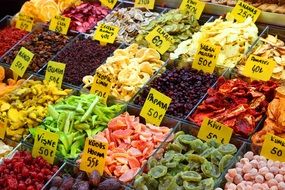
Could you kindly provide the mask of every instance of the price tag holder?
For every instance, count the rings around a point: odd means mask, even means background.
[[[98,141],[94,139],[87,138],[85,142],[85,144],[82,157],[81,160],[80,166],[80,170],[82,170],[88,173],[90,173],[95,170],[96,170],[102,175],[104,170],[106,158],[107,157],[108,143]]]
[[[56,153],[59,137],[59,135],[55,133],[50,132],[38,127],[36,130],[36,135],[34,145],[32,151],[32,156],[34,157],[42,156],[48,163],[53,164]]]
[[[219,53],[220,53],[221,49],[219,46],[212,45],[211,43],[205,42],[201,42],[197,51],[194,57],[194,62],[193,60],[192,66],[194,69],[201,70],[206,73],[208,73],[212,74],[214,71]]]
[[[56,83],[59,88],[61,88],[62,83],[65,70],[66,65],[63,63],[56,62],[52,61],[49,61],[47,67],[45,75],[45,80],[48,81],[52,81]]]
[[[285,162],[285,141],[284,139],[279,137],[272,134],[266,134],[261,151],[260,155],[272,160],[276,161]]]
[[[239,0],[236,4],[231,13],[232,17],[238,21],[236,22],[243,22],[249,17],[251,17],[253,22],[255,22],[258,18],[261,13],[261,10],[258,9],[251,5],[240,0]]]
[[[155,9],[154,8],[155,2],[155,0],[135,0],[135,7],[138,8],[145,8],[151,10]]]
[[[100,1],[102,4],[110,9],[113,9],[117,2],[117,0],[100,0]]]
[[[11,70],[21,77],[23,76],[26,71],[27,68],[32,60],[34,56],[34,54],[25,48],[23,47],[21,47],[21,48],[17,55],[13,61],[10,68]]]
[[[16,21],[16,28],[30,32],[31,32],[31,31],[33,27],[34,20],[33,17],[28,16],[21,13],[18,16],[18,17]]]
[[[141,110],[140,115],[141,116],[144,118],[145,118],[146,122],[149,123],[153,124],[157,126],[160,126],[161,121],[162,121],[165,114],[170,104],[172,99],[169,97],[152,88],[151,88],[149,93]]]
[[[113,44],[114,43],[116,38],[118,35],[120,28],[116,26],[113,26],[104,24],[100,24],[97,28],[94,34],[93,39],[93,40],[97,40],[104,43],[109,43]]]
[[[251,55],[250,55],[245,64],[245,66],[243,70],[243,75],[244,75],[253,79],[267,81],[271,78],[272,74],[274,68],[276,63],[272,60],[270,59],[266,59],[259,56]]]
[[[200,18],[203,11],[205,7],[205,2],[203,2],[199,0],[183,0],[180,6],[180,10],[184,11],[187,10],[188,10],[195,15],[195,18],[198,19]]]
[[[213,138],[217,139],[217,141],[223,144],[228,144],[231,138],[233,131],[234,130],[216,121],[212,120],[208,118],[205,118],[203,121],[197,136],[201,139],[207,141],[208,141]]]
[[[3,139],[4,140],[6,132],[7,124],[4,120],[0,119],[0,139]]]
[[[150,47],[156,49],[160,54],[164,54],[170,47],[173,41],[173,37],[167,33],[159,26],[156,26],[145,38],[147,42],[148,42]]]
[[[92,86],[90,91],[92,94],[96,94],[101,97],[102,97],[105,103],[106,103],[109,95],[110,95],[112,84],[112,80],[111,76],[102,74],[98,72],[96,72],[94,76],[94,78]]]
[[[64,35],[66,35],[68,31],[71,20],[70,18],[62,16],[61,16],[58,15],[53,18],[52,18],[49,26],[49,30],[60,33]]]

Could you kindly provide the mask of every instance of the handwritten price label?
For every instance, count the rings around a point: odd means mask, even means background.
[[[113,9],[117,2],[117,0],[100,0],[100,1],[102,4],[110,9]]]
[[[95,73],[94,78],[92,86],[90,92],[98,95],[103,98],[103,99],[106,104],[109,95],[110,95],[112,84],[112,80],[111,76],[105,75],[98,72]]]
[[[276,161],[285,162],[285,141],[284,139],[279,137],[272,134],[266,134],[261,151],[260,155],[272,160]]]
[[[80,165],[80,170],[82,170],[88,173],[90,173],[95,170],[96,170],[102,175],[104,170],[106,157],[107,157],[108,143],[98,141],[93,139],[87,138],[85,142],[85,144],[82,157]]]
[[[271,78],[272,74],[274,68],[276,63],[272,60],[270,59],[266,59],[258,56],[252,55],[250,55],[245,64],[245,66],[243,70],[243,75],[244,75],[253,79],[267,81]]]
[[[11,70],[21,77],[23,76],[26,71],[27,68],[32,60],[32,59],[34,56],[34,54],[25,48],[23,47],[21,47],[21,48],[17,55],[13,61],[10,68]]]
[[[21,13],[18,16],[17,20],[16,21],[16,28],[30,32],[32,29],[34,21],[33,17],[28,16]]]
[[[233,9],[231,13],[231,14],[237,21],[238,22],[243,22],[249,17],[251,17],[253,22],[255,22],[258,18],[261,13],[261,11],[253,6],[240,0],[239,0]]]
[[[4,139],[5,137],[6,132],[7,124],[4,120],[0,119],[0,139]]]
[[[49,30],[57,32],[62,34],[65,35],[67,34],[71,20],[71,19],[66,17],[57,15],[53,18],[52,18],[49,26]]]
[[[47,69],[45,75],[45,80],[48,81],[52,81],[56,83],[59,88],[61,87],[65,70],[66,65],[62,63],[51,61],[49,61],[48,64]]]
[[[180,10],[184,11],[187,10],[194,14],[196,19],[199,19],[205,7],[205,2],[203,2],[199,0],[183,0],[180,6]]]
[[[214,71],[219,53],[220,53],[221,49],[219,46],[212,45],[211,43],[205,42],[201,42],[197,51],[194,58],[192,65],[193,68],[198,70],[202,70],[203,72],[212,74]]]
[[[53,164],[56,153],[58,141],[59,139],[59,135],[55,133],[50,132],[38,127],[36,130],[36,135],[34,145],[32,151],[32,156],[34,157],[42,156],[48,163]]]
[[[155,1],[156,0],[135,0],[135,7],[138,8],[145,8],[150,10],[154,9]]]
[[[94,36],[93,37],[94,40],[97,40],[104,43],[109,43],[113,44],[115,40],[118,35],[120,28],[118,27],[104,24],[100,24],[95,32]]]
[[[149,46],[157,50],[160,54],[164,54],[170,47],[173,41],[173,37],[171,36],[166,32],[159,26],[156,26],[145,38],[146,40],[149,44]]]
[[[198,133],[198,138],[199,138],[203,140],[208,141],[213,138],[217,139],[218,142],[225,144],[229,143],[230,140],[232,135],[233,130],[231,128],[224,125],[216,121],[212,120],[208,118],[205,118],[202,123],[202,124]]]
[[[165,114],[170,104],[172,99],[169,97],[152,88],[151,88],[146,100],[141,110],[140,115],[141,116],[144,118],[145,118],[146,122],[149,123],[153,124],[157,126],[160,126],[161,121],[162,121]]]

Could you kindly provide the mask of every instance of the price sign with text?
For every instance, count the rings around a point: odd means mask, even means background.
[[[243,70],[243,75],[244,75],[253,79],[267,81],[271,78],[273,70],[275,66],[275,61],[258,56],[252,55],[250,55],[245,64],[245,66]]]
[[[222,124],[216,121],[212,120],[208,118],[205,118],[202,123],[202,124],[198,133],[198,138],[202,139],[203,140],[208,141],[213,138],[217,139],[217,141],[223,144],[225,144],[229,143],[230,140],[232,135],[233,129]]]
[[[66,65],[62,63],[51,61],[49,61],[47,67],[45,75],[45,80],[50,81],[52,81],[56,83],[59,88],[61,87],[65,70]]]
[[[80,170],[82,170],[88,173],[90,173],[95,170],[96,170],[102,175],[104,170],[106,158],[107,156],[108,147],[108,143],[103,142],[93,139],[87,138],[85,142],[85,144],[81,160],[80,166]]]
[[[97,40],[104,43],[109,43],[113,44],[115,40],[118,35],[120,28],[116,26],[113,26],[104,24],[100,24],[97,28],[93,37],[93,40]]]
[[[145,118],[146,122],[149,123],[153,124],[157,126],[160,126],[161,121],[162,121],[165,114],[170,104],[172,99],[169,97],[152,88],[151,88],[149,93],[141,110],[140,115],[141,116],[144,118]]]
[[[68,31],[71,20],[71,19],[66,17],[57,15],[53,18],[52,18],[49,26],[49,30],[53,31],[66,35]]]
[[[34,56],[34,54],[25,48],[23,47],[21,47],[21,48],[17,55],[13,61],[10,68],[11,70],[21,77],[23,76],[26,71],[27,68],[32,60]]]
[[[164,54],[170,47],[173,41],[173,37],[171,36],[163,30],[160,26],[156,26],[145,38],[147,42],[148,42],[150,47],[156,49],[160,54]]]
[[[102,4],[110,9],[113,9],[117,2],[117,0],[100,0],[100,1]]]
[[[284,139],[269,133],[265,135],[265,140],[264,140],[260,155],[272,160],[276,161],[285,162],[285,141]]]
[[[58,141],[59,139],[59,135],[55,133],[50,132],[38,127],[36,130],[36,135],[34,145],[32,151],[32,156],[34,157],[42,156],[48,163],[53,164],[56,153]]]
[[[253,6],[240,0],[236,3],[236,4],[231,13],[232,17],[238,21],[236,22],[243,22],[249,17],[251,17],[254,23],[256,21],[261,13],[261,11]]]
[[[16,28],[30,32],[32,29],[34,21],[33,17],[28,16],[20,13],[18,16],[17,20],[16,21]]]
[[[4,139],[5,137],[6,132],[7,124],[4,120],[3,118],[3,121],[1,117],[0,119],[0,139]]]
[[[96,75],[95,73],[94,78],[92,86],[90,92],[94,94],[94,93],[103,98],[103,99],[106,104],[109,95],[110,95],[112,84],[112,80],[111,76],[102,74],[103,73],[96,72]]]
[[[183,10],[187,10],[194,14],[196,19],[199,19],[205,7],[205,2],[203,2],[199,0],[183,0],[180,6],[180,10],[185,11]]]
[[[150,10],[154,9],[155,1],[156,0],[135,0],[135,7],[138,8],[145,8]]]
[[[220,53],[221,49],[219,46],[212,45],[211,43],[205,42],[201,42],[195,55],[192,65],[193,68],[198,70],[202,70],[203,72],[212,74],[214,71],[219,53]]]

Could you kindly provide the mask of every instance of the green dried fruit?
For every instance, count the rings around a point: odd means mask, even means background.
[[[223,156],[219,163],[219,168],[220,172],[224,171],[229,165],[231,160],[232,160],[233,156],[231,155],[226,155],[224,156]]]
[[[183,188],[184,186],[185,190],[201,190],[201,186],[200,188],[199,183],[195,183],[186,181],[183,182]]]
[[[232,154],[236,153],[237,149],[235,145],[231,144],[223,144],[219,146],[218,150],[224,155],[228,154]]]
[[[199,186],[202,187],[200,188],[204,190],[209,189],[214,189],[215,182],[214,182],[213,178],[206,178],[208,179],[204,179],[200,181]]]
[[[150,169],[149,174],[150,175],[154,178],[159,178],[165,176],[167,172],[167,168],[166,166],[158,165],[160,166],[155,166],[155,167]]]
[[[200,174],[194,171],[185,171],[187,172],[182,172],[181,175],[182,179],[186,181],[190,181],[197,182],[201,181],[202,177]]]
[[[204,157],[194,154],[190,154],[188,157],[188,160],[194,162],[202,164],[207,161]]]
[[[171,176],[165,176],[161,181],[161,182],[158,187],[158,190],[172,190],[176,189],[178,185],[176,183],[176,178]]]
[[[195,150],[196,153],[201,153],[208,148],[207,144],[202,142],[200,139],[196,139],[196,140],[191,141],[190,145],[193,150]]]
[[[186,134],[187,135],[180,135],[178,138],[179,142],[183,144],[190,145],[192,141],[196,139],[194,136]]]

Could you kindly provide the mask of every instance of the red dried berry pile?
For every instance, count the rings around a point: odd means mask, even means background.
[[[46,30],[40,30],[33,33],[14,48],[13,49],[10,53],[3,58],[4,62],[8,64],[11,64],[16,56],[21,47],[24,47],[33,53],[34,53],[34,56],[29,66],[29,70],[36,72],[42,68],[49,60],[67,44],[72,37],[73,36],[67,36],[59,34]]]
[[[88,38],[89,39],[78,39],[69,46],[56,57],[56,61],[61,62],[66,64],[66,67],[64,77],[64,81],[70,83],[74,85],[78,85],[82,84],[82,78],[87,75],[93,74],[98,67],[105,62],[105,61],[118,46],[117,44],[109,44],[105,46],[101,46],[97,41],[94,41]]]
[[[33,158],[30,152],[26,151],[19,151],[14,155],[12,159],[4,159],[4,162],[0,166],[0,189],[3,190],[40,190],[58,169],[58,166],[53,166],[48,163],[41,157]]]
[[[76,7],[72,7],[64,11],[63,16],[71,18],[70,29],[75,30],[79,32],[87,32],[93,28],[94,28],[98,21],[102,20],[109,12],[110,10],[104,7],[103,7],[98,3],[92,3],[88,2],[90,3],[83,3]]]
[[[159,77],[153,80],[149,86],[150,87],[145,87],[141,93],[134,101],[134,103],[139,105],[143,105],[146,98],[149,92],[150,88],[153,88],[159,91],[173,99],[168,109],[167,114],[182,118],[185,118],[199,101],[205,94],[210,87],[214,84],[217,79],[217,74],[209,75],[211,74],[205,74],[201,71],[196,70],[187,68],[178,69],[174,68],[165,72]]]
[[[23,31],[13,27],[6,27],[0,30],[0,56],[2,56],[11,48],[28,33],[25,31]]]

